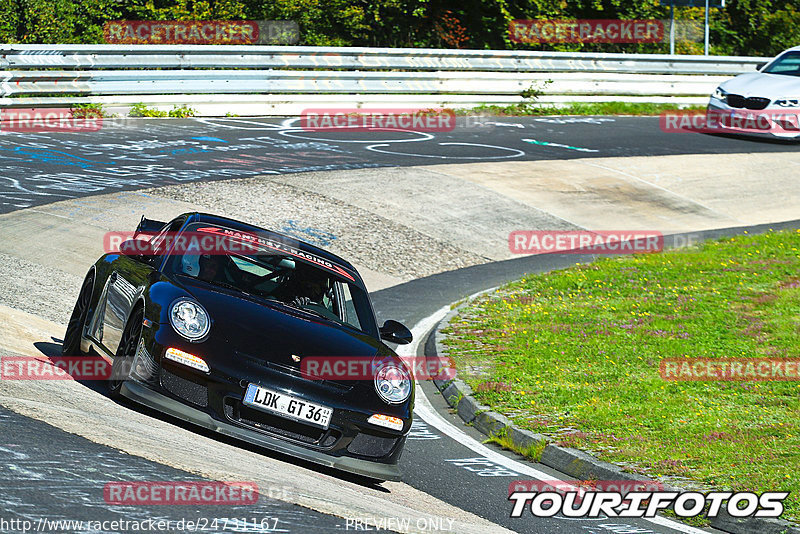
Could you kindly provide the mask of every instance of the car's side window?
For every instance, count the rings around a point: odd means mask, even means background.
[[[800,75],[800,54],[794,53],[788,53],[771,65],[773,66],[766,72],[774,74],[787,74]]]
[[[344,312],[345,314],[344,321],[349,324],[359,329],[362,328],[356,312],[355,305],[350,290],[349,284],[338,282],[337,283],[340,287],[341,293],[343,296]]]

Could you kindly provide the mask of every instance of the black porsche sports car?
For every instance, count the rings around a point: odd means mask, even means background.
[[[111,397],[122,396],[203,427],[300,458],[378,480],[399,480],[398,463],[412,420],[414,383],[407,367],[383,341],[399,344],[411,342],[411,332],[397,321],[387,321],[379,328],[363,281],[352,264],[317,247],[258,227],[209,214],[189,213],[165,223],[142,218],[132,240],[124,242],[117,252],[104,254],[87,273],[65,334],[62,352],[64,356],[95,354],[113,362],[108,386]],[[319,377],[301,368],[301,359],[310,357],[370,359],[371,377]],[[197,237],[212,237],[213,250],[193,249],[185,243],[197,242]]]

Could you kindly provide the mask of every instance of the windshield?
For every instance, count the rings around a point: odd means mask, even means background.
[[[312,260],[320,259],[287,246],[285,254],[264,246],[256,245],[250,238],[245,245],[242,239],[215,236],[213,251],[196,245],[205,234],[231,230],[205,224],[192,224],[175,239],[175,244],[164,268],[164,274],[189,277],[213,285],[243,292],[285,307],[291,307],[356,329],[377,337],[377,329],[366,293],[362,288],[329,269],[297,257],[301,255]],[[346,274],[339,266],[333,267]],[[244,235],[235,231],[237,236]]]
[[[787,52],[778,58],[762,72],[773,74],[778,74],[796,76],[800,76],[800,51],[795,52]]]

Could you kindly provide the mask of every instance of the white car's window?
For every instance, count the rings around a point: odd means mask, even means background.
[[[763,72],[773,74],[778,74],[800,76],[800,52],[788,52],[779,58]]]

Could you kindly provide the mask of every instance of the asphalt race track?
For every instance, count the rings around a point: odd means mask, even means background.
[[[98,132],[30,133],[0,132],[0,213],[75,197],[175,183],[236,178],[259,175],[347,169],[472,162],[550,160],[595,157],[617,157],[756,152],[782,152],[795,149],[797,145],[690,133],[666,133],[660,130],[658,117],[612,117],[461,118],[453,132],[306,132],[294,126],[298,120],[262,119],[128,119],[109,119]]]
[[[0,389],[0,420],[5,436],[0,446],[0,531],[16,531],[3,526],[2,520],[107,520],[159,518],[172,521],[172,530],[192,531],[177,521],[227,517],[226,527],[205,528],[204,532],[325,532],[353,530],[353,509],[367,520],[409,509],[420,513],[407,526],[389,522],[388,530],[419,532],[502,532],[606,534],[691,533],[708,532],[665,519],[596,520],[509,518],[508,484],[515,479],[564,479],[564,475],[481,442],[486,438],[453,415],[431,383],[419,384],[415,421],[402,460],[403,482],[372,486],[360,480],[223,438],[137,406],[119,406],[103,397],[103,385],[71,383],[59,396],[45,386],[33,383],[31,397],[17,398]],[[594,117],[488,118],[467,120],[452,132],[307,132],[296,127],[294,119],[150,119],[111,121],[101,131],[80,133],[0,133],[0,214],[35,213],[47,204],[84,197],[170,185],[300,173],[443,164],[693,155],[712,155],[797,152],[797,145],[690,133],[663,133],[654,117]],[[487,254],[483,263],[430,275],[396,278],[404,283],[383,283],[372,293],[379,320],[395,318],[414,328],[416,343],[410,349],[422,355],[427,335],[453,302],[523,274],[563,267],[588,259],[561,255],[517,258],[498,262]],[[259,475],[269,480],[257,505],[245,507],[217,506],[117,506],[103,501],[103,485],[110,481],[137,480],[154,481],[216,479],[221,471]],[[63,325],[49,322],[50,337],[32,335],[36,351],[46,355],[58,354]],[[108,426],[121,412],[126,416],[106,439],[101,430],[81,427],[81,416]],[[150,427],[164,447],[148,457],[142,453]],[[61,406],[74,420],[56,422],[48,405]],[[0,294],[0,316],[14,306]],[[69,404],[76,398],[96,399],[98,404]],[[35,317],[29,310],[15,319],[21,324]],[[58,531],[55,526],[39,524],[39,531]],[[115,532],[121,529],[102,527],[96,532]],[[62,298],[74,299],[75,286]],[[17,353],[3,345],[1,355]],[[86,256],[84,270],[96,259]],[[306,491],[297,492],[297,484],[306,484]]]

